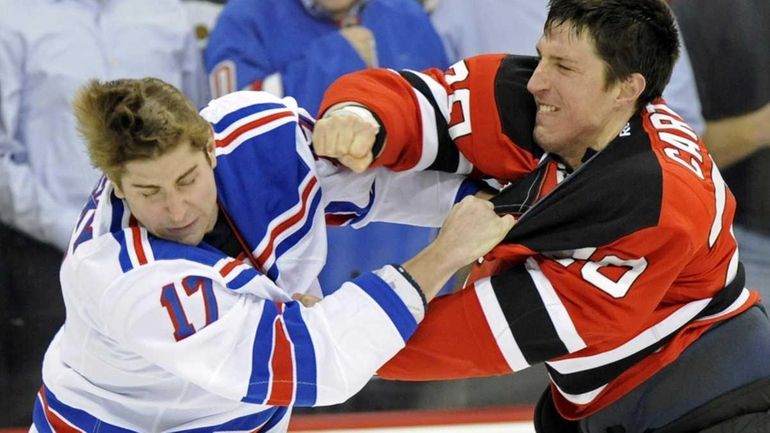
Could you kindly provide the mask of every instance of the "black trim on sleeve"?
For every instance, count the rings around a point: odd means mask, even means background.
[[[529,273],[522,264],[490,278],[495,295],[512,333],[523,355],[530,365],[560,356],[568,353],[568,349],[561,340],[549,315],[546,307]]]
[[[379,116],[373,111],[369,110],[379,126],[379,130],[375,137],[375,141],[371,150],[373,159],[376,159],[382,152],[387,135],[387,132],[385,127]]]
[[[495,77],[494,84],[495,101],[502,130],[516,145],[532,153],[535,158],[539,158],[544,152],[534,141],[533,134],[536,111],[534,99],[527,89],[528,82],[538,64],[538,58],[530,56],[509,55],[503,59]]]
[[[414,88],[422,94],[428,100],[434,111],[437,133],[438,149],[436,158],[427,169],[453,173],[457,172],[459,164],[459,151],[455,145],[449,134],[449,126],[432,94],[427,84],[418,76],[415,73],[407,71],[399,71],[400,75]]]

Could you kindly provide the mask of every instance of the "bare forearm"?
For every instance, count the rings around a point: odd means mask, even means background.
[[[748,156],[763,147],[770,145],[770,103],[756,111],[739,116],[708,122],[703,136],[703,140],[719,167],[726,167]]]
[[[424,292],[427,301],[432,300],[438,293],[443,286],[458,269],[464,265],[460,264],[452,264],[447,261],[447,255],[434,246],[429,246],[414,257],[403,264],[403,268],[407,271]]]

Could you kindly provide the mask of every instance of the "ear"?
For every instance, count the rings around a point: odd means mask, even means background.
[[[120,186],[120,183],[111,178],[109,178],[109,179],[113,185],[115,195],[120,199],[125,199],[125,194],[122,190]]]
[[[212,169],[216,167],[217,163],[216,155],[215,150],[215,142],[213,138],[212,136],[212,138],[209,142],[206,147],[206,153]]]
[[[620,91],[617,97],[617,101],[621,103],[635,105],[639,97],[646,87],[646,80],[642,74],[638,73],[633,73],[620,82]]]

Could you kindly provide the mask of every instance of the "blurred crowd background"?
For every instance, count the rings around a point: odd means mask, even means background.
[[[155,76],[181,88],[200,108],[211,98],[240,89],[256,89],[294,98],[311,113],[316,112],[326,86],[342,74],[369,67],[421,70],[432,67],[444,69],[460,59],[481,53],[502,52],[533,55],[547,12],[547,0],[181,0],[0,0],[0,392],[0,427],[29,425],[34,395],[41,384],[40,369],[46,346],[65,319],[57,272],[74,222],[99,175],[88,163],[83,144],[76,131],[70,103],[76,90],[89,80]],[[770,3],[766,0],[670,0],[682,34],[682,53],[664,97],[702,136],[739,203],[734,231],[747,272],[747,284],[770,298],[770,146]],[[300,413],[484,407],[534,403],[548,382],[544,368],[535,367],[513,376],[445,382],[406,383],[372,379],[363,391],[347,403],[335,407],[295,410]],[[354,233],[345,228],[331,228],[328,264],[320,279],[326,294],[357,273],[411,257],[435,235],[432,230],[382,224]],[[448,292],[458,286],[456,281],[445,288]]]

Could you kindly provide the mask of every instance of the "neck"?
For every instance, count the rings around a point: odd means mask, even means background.
[[[600,151],[607,147],[620,133],[633,115],[636,110],[632,108],[619,113],[606,123],[606,127],[589,143],[578,148],[578,151],[570,155],[560,155],[565,162],[571,167],[575,169],[582,165],[584,156],[588,149]]]

